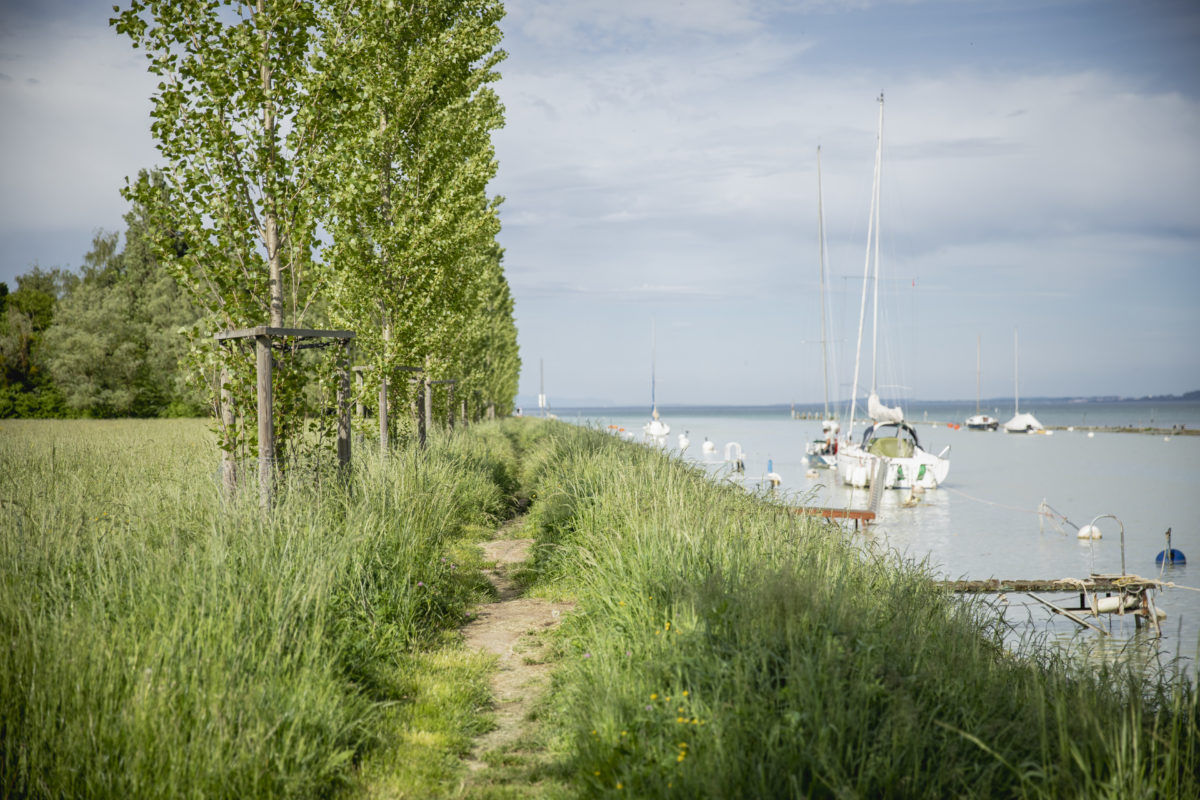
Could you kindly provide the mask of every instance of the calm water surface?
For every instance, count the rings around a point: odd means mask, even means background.
[[[915,507],[903,508],[908,491],[886,491],[869,536],[909,558],[927,560],[933,571],[946,578],[1053,579],[1122,572],[1121,530],[1124,526],[1124,572],[1176,582],[1181,587],[1200,587],[1200,436],[1055,431],[1052,435],[1013,435],[917,424],[923,447],[935,453],[950,444],[951,471],[943,487],[926,493]],[[737,442],[744,452],[746,485],[753,489],[771,467],[784,478],[781,489],[798,502],[843,507],[866,507],[867,491],[843,488],[829,470],[806,478],[805,443],[820,436],[819,421],[792,419],[787,409],[662,409],[662,417],[671,427],[667,448],[679,453],[677,435],[686,431],[691,444],[682,457],[706,465],[716,474],[730,474],[722,459],[728,442]],[[1039,405],[1022,403],[1022,411],[1031,411],[1046,425],[1200,427],[1200,404],[1067,403]],[[1194,658],[1200,647],[1200,591],[1172,587],[1156,594],[1155,603],[1169,615],[1164,625],[1163,652]],[[574,409],[557,411],[559,418],[582,424],[623,427],[639,438],[649,413],[630,409]],[[1024,595],[1010,596],[1009,620],[1029,619],[1055,634],[1072,632],[1073,624],[1050,614]],[[910,420],[963,420],[975,406],[936,405],[909,411]],[[1103,539],[1079,541],[1071,524],[1037,513],[1043,501],[1078,527],[1105,513],[1117,517],[1097,520]],[[1160,570],[1153,559],[1165,546],[1166,529],[1172,528],[1172,546],[1184,552],[1194,563]],[[1104,616],[1100,622],[1121,637],[1134,634],[1133,619]],[[1075,605],[1078,594],[1044,594],[1048,600]],[[717,444],[717,454],[705,458],[701,448],[705,437]],[[990,412],[1002,420],[1011,416],[1011,408]]]

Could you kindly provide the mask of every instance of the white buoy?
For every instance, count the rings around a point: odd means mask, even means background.
[[[1102,539],[1102,533],[1098,526],[1089,524],[1083,526],[1078,530],[1077,537],[1079,539]]]
[[[690,442],[687,435],[687,430],[683,433],[679,434],[677,439],[680,452],[683,453],[688,449]]]
[[[1094,431],[1089,431],[1087,435],[1088,438],[1094,438],[1095,434]]]
[[[809,479],[816,479],[819,475],[818,471],[814,468],[810,468],[805,472],[805,477]]]
[[[716,447],[715,443],[711,441],[706,437],[702,445],[702,452],[706,454],[711,454],[715,453]]]

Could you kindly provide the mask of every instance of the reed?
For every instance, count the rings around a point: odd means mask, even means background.
[[[992,613],[935,589],[926,566],[873,547],[838,526],[792,515],[771,501],[719,484],[659,452],[616,440],[601,432],[547,424],[527,433],[523,468],[535,499],[536,562],[526,574],[536,590],[571,595],[580,607],[564,626],[555,702],[566,767],[583,795],[657,797],[1193,797],[1200,793],[1200,722],[1195,685],[1169,667],[1147,673],[1130,662],[1088,664],[1029,639],[1013,647]]]
[[[362,458],[350,481],[296,475],[281,487],[273,512],[261,514],[254,494],[230,503],[220,496],[217,451],[205,424],[192,421],[4,422],[0,424],[0,718],[0,794],[7,796],[146,797],[307,797],[363,789],[360,766],[382,751],[392,765],[417,752],[443,767],[419,780],[439,782],[454,770],[453,756],[482,725],[475,710],[487,699],[484,667],[461,658],[441,670],[466,683],[425,686],[446,632],[460,624],[464,608],[485,592],[469,544],[511,511],[511,481],[496,480],[515,471],[509,439],[495,430],[433,438],[428,452],[400,451],[386,463]],[[453,703],[428,703],[449,686],[455,686]]]

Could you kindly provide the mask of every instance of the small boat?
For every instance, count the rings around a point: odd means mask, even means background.
[[[811,441],[806,446],[806,455],[809,466],[816,468],[825,468],[832,469],[836,468],[836,457],[838,446],[837,436],[840,430],[839,423],[835,420],[827,419],[822,422],[822,438]]]
[[[966,419],[965,423],[968,429],[977,430],[996,431],[999,426],[999,420],[986,414],[981,413],[980,407],[981,403],[981,388],[980,384],[981,368],[981,338],[977,336],[977,394],[976,413]]]
[[[677,436],[678,447],[682,455],[690,445],[690,440],[688,437],[688,430],[682,433]]]
[[[714,454],[716,450],[716,446],[714,442],[710,441],[706,436],[702,445],[702,452],[707,455]]]
[[[1044,432],[1044,426],[1030,413],[1021,413],[1019,409],[1019,363],[1018,359],[1019,351],[1017,329],[1014,329],[1014,417],[1004,424],[1005,433],[1037,433]]]

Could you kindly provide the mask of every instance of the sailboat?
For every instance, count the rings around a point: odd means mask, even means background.
[[[997,430],[1000,422],[995,418],[980,412],[981,398],[980,376],[981,372],[981,337],[977,336],[977,399],[975,415],[967,417],[966,424],[969,429],[993,431]]]
[[[665,443],[665,437],[670,433],[670,427],[660,419],[656,404],[655,395],[656,347],[656,338],[654,325],[652,321],[652,364],[651,381],[652,417],[651,421],[645,424],[643,428],[646,439],[654,443],[661,445]]]
[[[823,438],[809,442],[806,446],[806,456],[810,467],[829,468],[836,468],[837,438],[840,424],[830,415],[829,406],[826,319],[825,276],[825,236],[823,220],[823,199],[821,183],[820,147],[817,150],[818,203],[818,238],[821,305],[821,336],[824,389],[824,413],[822,419],[822,430]]]
[[[882,488],[934,488],[943,483],[949,471],[948,446],[935,456],[921,448],[915,429],[905,421],[902,408],[885,406],[879,399],[876,384],[878,333],[879,241],[883,127],[883,94],[879,98],[879,129],[875,162],[871,211],[868,222],[868,244],[865,264],[849,424],[847,430],[847,442],[840,446],[836,456],[838,471],[843,483],[854,486],[868,486],[878,481]],[[874,291],[873,308],[872,380],[868,403],[868,415],[872,419],[859,442],[853,442],[854,420],[868,288],[872,282],[872,266]]]
[[[1044,426],[1030,413],[1021,413],[1019,409],[1019,363],[1018,332],[1014,329],[1014,417],[1004,424],[1004,430],[1008,433],[1033,433],[1044,432]]]

